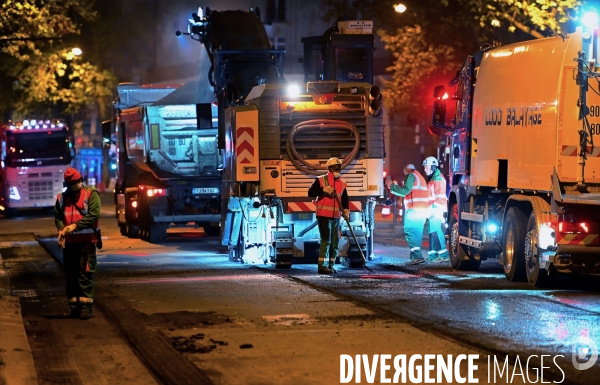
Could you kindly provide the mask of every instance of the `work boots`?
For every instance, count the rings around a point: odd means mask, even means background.
[[[330,263],[329,268],[332,272],[333,274],[337,273],[336,268],[335,270],[332,264],[331,265]]]
[[[92,318],[93,317],[92,313],[92,309],[91,306],[84,306],[82,309],[80,314],[79,315],[79,319],[82,320],[88,320]]]
[[[325,266],[318,266],[318,273],[321,274],[333,274],[334,272],[333,270]]]

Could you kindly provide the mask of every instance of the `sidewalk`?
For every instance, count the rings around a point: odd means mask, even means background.
[[[15,385],[34,385],[38,384],[36,372],[33,358],[23,323],[19,298],[12,295],[8,272],[4,262],[0,254],[0,384]]]

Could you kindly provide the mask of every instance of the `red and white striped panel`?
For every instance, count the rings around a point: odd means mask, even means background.
[[[567,146],[563,145],[562,148],[561,155],[564,156],[578,156],[579,146]],[[594,147],[593,152],[591,146],[587,146],[587,150],[589,151],[587,154],[588,157],[600,157],[600,147]]]
[[[309,202],[289,202],[287,206],[287,213],[306,212],[316,212],[316,204],[311,201]],[[362,211],[362,201],[349,201],[349,207],[350,211]]]
[[[558,232],[557,235],[557,243],[563,245],[600,245],[600,234],[562,234]]]

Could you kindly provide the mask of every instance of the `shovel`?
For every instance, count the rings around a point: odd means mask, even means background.
[[[366,266],[366,259],[364,254],[359,244],[348,218],[343,215],[342,216],[346,221],[347,224],[349,228],[351,234],[360,253],[362,258],[363,263],[363,267],[370,271],[374,273],[370,268]],[[334,189],[334,196],[340,208],[341,211],[342,209],[342,204],[340,199],[336,191]]]

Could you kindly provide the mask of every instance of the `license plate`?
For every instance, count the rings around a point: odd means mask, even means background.
[[[218,194],[219,192],[219,188],[193,188],[192,191],[193,194]]]

